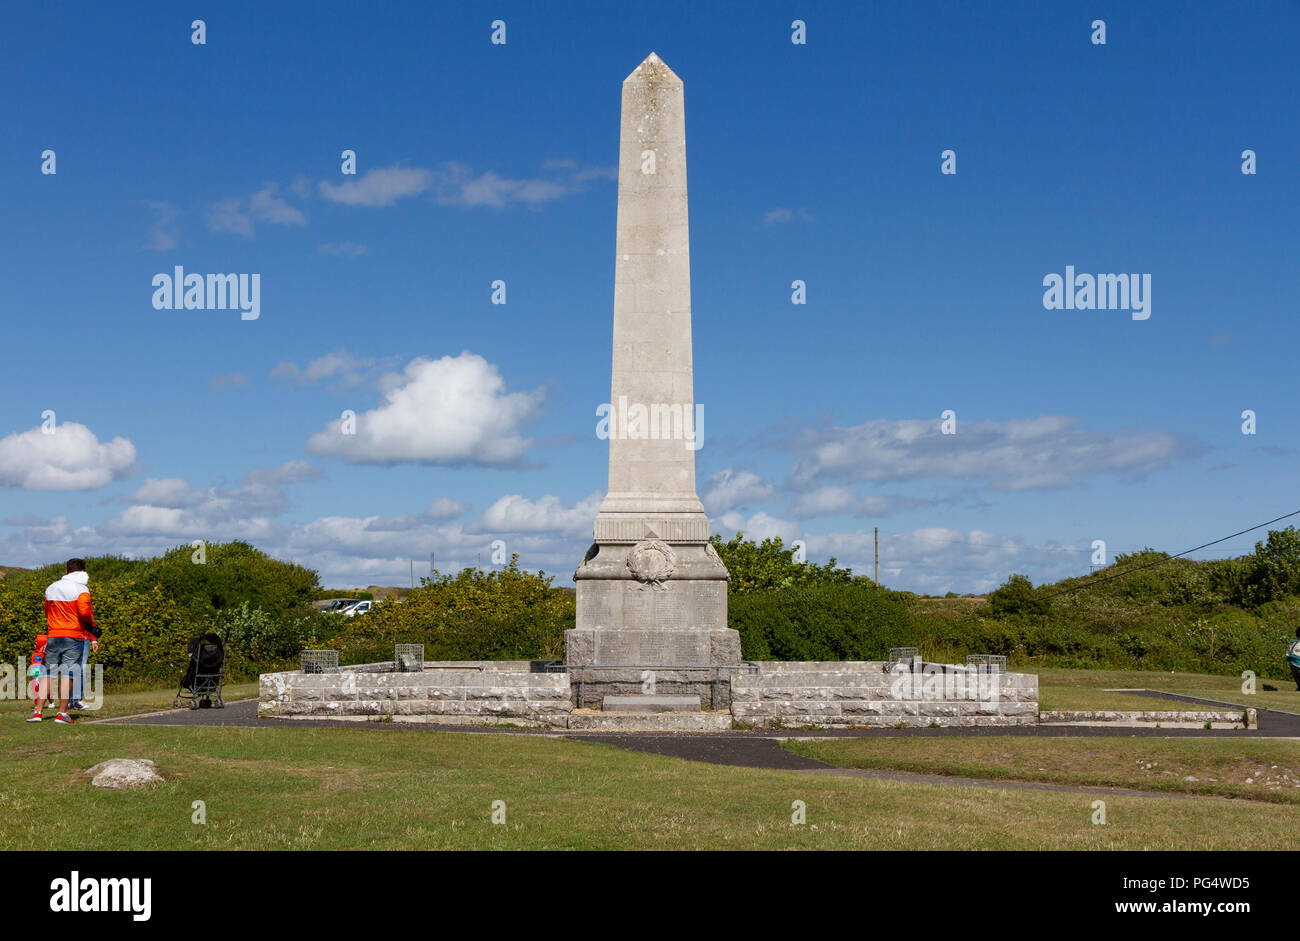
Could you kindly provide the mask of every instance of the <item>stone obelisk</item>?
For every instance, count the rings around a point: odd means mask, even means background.
[[[695,488],[694,458],[704,432],[693,394],[688,218],[683,82],[652,52],[623,83],[619,168],[611,398],[608,409],[609,485],[594,525],[594,542],[575,574],[577,593],[576,629],[566,632],[564,653],[569,664],[645,665],[736,664],[741,659],[738,633],[727,628],[727,570],[708,541],[709,525]]]

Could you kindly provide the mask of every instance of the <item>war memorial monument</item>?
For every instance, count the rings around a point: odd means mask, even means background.
[[[393,661],[340,667],[304,661],[305,670],[262,675],[258,715],[272,717],[326,717],[467,725],[501,724],[574,729],[718,731],[741,727],[830,727],[1033,724],[1038,721],[1038,677],[894,658],[867,662],[743,662],[739,634],[727,626],[728,571],[708,541],[710,526],[696,491],[694,457],[698,444],[693,382],[684,84],[653,52],[623,81],[615,261],[608,490],[594,522],[594,541],[576,571],[576,627],[566,632],[562,663],[518,661],[426,662],[410,651],[396,651]]]

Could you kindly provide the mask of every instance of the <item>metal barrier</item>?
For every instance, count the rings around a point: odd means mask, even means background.
[[[1006,673],[1007,657],[1003,655],[971,654],[966,657],[966,665],[968,669],[972,668],[979,672]]]
[[[300,671],[305,674],[339,673],[339,652],[335,650],[314,649],[301,651],[300,658]]]
[[[424,663],[424,644],[395,644],[394,665],[395,672],[422,672]]]
[[[557,661],[545,664],[545,672],[568,672],[579,671],[578,681],[579,689],[578,708],[585,708],[586,671],[604,670],[672,671],[676,672],[695,671],[711,671],[713,675],[711,682],[710,710],[717,710],[720,673],[724,670],[742,670],[755,673],[761,671],[758,662],[744,661],[738,664],[567,664]]]

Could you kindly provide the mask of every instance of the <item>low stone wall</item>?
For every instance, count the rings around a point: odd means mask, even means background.
[[[258,717],[321,718],[465,725],[510,724],[532,727],[565,727],[571,708],[569,681],[565,673],[547,673],[528,661],[429,662],[421,672],[396,672],[392,662],[343,667],[339,673],[307,674],[296,671],[261,675]]]
[[[1105,726],[1147,728],[1183,728],[1244,729],[1258,727],[1257,710],[1251,709],[1219,711],[1074,711],[1048,710],[1040,712],[1040,723],[1045,724],[1083,726]]]
[[[891,664],[879,661],[837,662],[762,662],[758,673],[734,675],[731,685],[731,710],[736,723],[759,727],[814,727],[821,728],[1033,725],[1038,721],[1038,681],[1036,675],[1009,673],[979,673],[957,665],[923,664],[920,672],[890,673]]]
[[[642,695],[652,690],[654,695],[682,696],[697,696],[705,710],[727,710],[731,704],[731,677],[747,668],[742,667],[700,668],[682,670],[646,669],[616,669],[586,666],[580,669],[575,667],[570,672],[572,701],[575,709],[598,708],[606,696],[631,696]],[[650,677],[654,681],[647,687],[647,681]]]
[[[679,713],[643,722],[645,729],[715,730],[731,726],[769,728],[819,728],[1023,725],[1038,722],[1038,678],[1032,675],[979,673],[957,665],[915,664],[915,672],[893,673],[885,661],[862,662],[759,663],[756,670],[726,669],[718,685],[718,711]],[[396,672],[392,661],[348,666],[335,673],[318,674],[293,671],[261,676],[258,716],[295,719],[315,718],[467,725],[506,725],[565,729],[636,728],[641,713],[574,712],[581,673],[549,672],[543,663],[524,661],[479,661],[426,663],[420,672]],[[655,692],[661,695],[700,695],[703,709],[710,710],[712,683],[697,673],[658,671]],[[637,695],[643,691],[637,675],[593,676],[587,683],[587,704],[604,695]]]

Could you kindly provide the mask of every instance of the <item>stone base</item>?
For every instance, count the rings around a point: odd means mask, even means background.
[[[1246,729],[1257,726],[1257,711],[1252,708],[1232,711],[1074,711],[1044,710],[1039,713],[1039,724],[1097,727],[1194,729]]]
[[[672,731],[687,732],[726,731],[732,729],[733,721],[730,712],[702,712],[690,713],[668,712],[594,712],[575,712],[569,715],[567,728],[571,730],[634,732],[655,732]]]
[[[602,703],[602,712],[684,712],[697,713],[701,711],[701,703],[698,696],[669,696],[636,695],[632,696],[605,696]]]
[[[654,671],[654,700],[688,697],[692,710],[704,704],[710,711],[651,712],[642,669],[604,670],[591,666],[566,672],[552,672],[544,662],[426,662],[420,672],[396,672],[392,662],[354,665],[332,674],[279,673],[262,675],[258,716],[282,718],[329,718],[365,721],[616,731],[723,731],[735,727],[774,729],[1031,725],[1039,722],[1037,677],[1025,674],[977,672],[958,665],[920,664],[918,672],[896,673],[894,664],[880,662],[764,663],[719,667],[715,683],[712,669]],[[1178,727],[1172,723],[1255,725],[1254,709],[1241,712],[1149,713],[1043,713],[1043,722],[1149,722]],[[593,711],[606,697],[631,697],[634,711]]]
[[[741,663],[741,647],[738,631],[724,627],[695,630],[662,630],[622,627],[579,627],[564,632],[565,663],[571,665],[598,665],[651,668],[716,665],[737,666]]]

